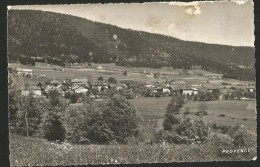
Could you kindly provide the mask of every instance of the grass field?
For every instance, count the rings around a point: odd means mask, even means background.
[[[208,107],[208,115],[204,117],[205,121],[211,123],[215,123],[218,125],[235,126],[233,125],[239,124],[243,124],[251,130],[251,131],[256,133],[256,114],[255,109],[256,105],[256,101],[231,100],[222,100],[220,101],[212,101],[206,102],[206,103]],[[199,109],[199,104],[200,106],[201,102],[189,102],[184,106],[183,111],[185,107],[188,107],[190,112],[191,112],[190,116],[194,119],[198,118],[195,114]],[[219,115],[221,114],[222,116]]]
[[[231,100],[222,100],[220,101],[212,101],[206,102],[208,107],[208,115],[204,117],[205,121],[209,123],[215,123],[220,126],[224,125],[229,126],[233,126],[237,124],[243,124],[247,127],[253,132],[256,132],[256,114],[255,109],[256,105],[256,101]],[[163,119],[166,111],[166,108],[170,101],[171,97],[152,98],[148,97],[139,97],[130,101],[137,107],[137,108],[140,115],[145,119]],[[187,106],[191,112],[190,116],[194,119],[199,118],[194,114],[199,110],[199,106],[202,102],[190,101],[185,104],[180,113],[180,117],[184,117],[182,114]],[[161,129],[161,126],[156,128]],[[220,114],[225,115],[221,117]]]
[[[60,145],[49,142],[43,139],[27,138],[11,134],[10,137],[10,158],[11,166],[36,166],[75,165],[98,164],[125,164],[148,163],[159,163],[182,162],[191,162],[216,161],[239,160],[252,160],[256,155],[256,148],[250,148],[250,153],[230,154],[221,154],[222,149],[238,149],[234,147],[226,147],[214,146],[211,142],[203,145],[179,145],[157,144],[147,145],[143,144],[135,145],[131,144],[125,145],[74,145],[64,144]]]
[[[137,108],[140,115],[145,119],[159,119],[164,118],[165,112],[166,112],[166,108],[169,103],[171,99],[171,97],[162,97],[158,98],[150,97],[140,97],[130,100]]]
[[[86,68],[80,69],[66,68],[57,66],[45,67],[39,67],[24,65],[20,65],[13,63],[9,64],[9,66],[14,68],[19,67],[19,68],[32,69],[34,74],[31,79],[25,78],[23,82],[31,84],[36,84],[40,82],[44,82],[47,80],[60,79],[58,80],[72,79],[78,77],[85,77],[89,79],[94,79],[100,76],[104,78],[114,77],[118,80],[132,80],[142,82],[165,82],[167,77],[168,80],[183,81],[190,84],[201,84],[206,85],[209,87],[216,86],[221,87],[222,82],[227,82],[233,84],[230,86],[234,86],[240,84],[252,83],[254,82],[241,81],[229,79],[210,80],[208,77],[199,75],[200,74],[210,74],[212,73],[207,71],[201,70],[192,70],[194,75],[182,74],[180,70],[178,69],[162,68],[156,69],[141,67],[137,68],[133,67],[128,67],[118,66],[112,63],[110,64],[101,64],[103,68],[102,70],[98,70],[94,68],[99,64],[93,64],[93,68]],[[150,77],[143,73],[143,71],[155,73],[158,72],[162,74],[162,78],[158,79]],[[128,75],[126,76],[122,74],[124,70],[128,70]],[[36,77],[41,75],[45,73],[46,78]],[[57,71],[53,68],[63,69],[65,71]],[[229,86],[223,85],[226,87],[231,87]]]

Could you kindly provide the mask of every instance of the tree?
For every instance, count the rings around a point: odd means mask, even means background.
[[[103,81],[104,80],[102,76],[101,75],[98,79],[98,81]]]
[[[77,103],[78,99],[79,99],[79,95],[74,93],[71,95],[70,94],[70,99],[71,103]]]
[[[49,93],[49,97],[51,105],[54,107],[58,106],[59,104],[60,106],[60,100],[59,96],[60,96],[58,91],[56,90],[51,90]]]
[[[166,118],[163,123],[164,130],[168,130],[169,131],[173,129],[173,125],[179,124],[181,121],[181,120],[171,113],[167,113],[165,114]]]
[[[18,121],[18,113],[20,109],[20,104],[21,91],[19,90],[19,86],[12,73],[9,73],[8,78],[8,106],[9,120],[9,124],[11,132],[17,133],[18,129],[17,125]]]
[[[106,123],[110,129],[114,134],[115,138],[115,142],[116,141],[120,143],[126,143],[128,138],[131,137],[138,135],[138,126],[140,119],[136,112],[137,112],[135,106],[134,106],[122,96],[117,94],[117,95],[112,96],[107,104],[103,110],[103,112],[102,116]]]
[[[122,96],[118,94],[114,94],[109,100],[107,104],[101,107],[97,106],[90,105],[86,103],[85,104],[84,108],[70,108],[67,110],[64,118],[67,135],[67,139],[73,143],[85,144],[90,143],[98,144],[121,143],[126,143],[130,137],[135,137],[140,132],[138,131],[140,118],[136,115],[136,108],[130,103]]]
[[[213,97],[214,95],[215,100],[218,100],[220,96],[221,93],[219,89],[215,89],[212,91]]]
[[[193,121],[189,118],[185,118],[178,126],[175,132],[179,135],[181,139],[180,142],[183,143],[190,143],[188,144],[195,143],[200,144],[206,141],[207,138],[209,134],[209,129],[207,124],[201,119],[194,121]]]
[[[132,89],[122,89],[124,90],[119,90],[119,93],[127,99],[134,99],[135,98],[135,94]]]
[[[236,89],[235,92],[235,98],[236,96],[239,101],[242,97],[243,93],[241,89]]]
[[[117,82],[117,81],[114,77],[110,77],[108,80],[109,83],[112,84],[116,84]]]
[[[128,73],[126,69],[124,72],[123,70],[123,75],[127,75]]]
[[[65,140],[66,130],[61,119],[61,115],[57,109],[55,109],[52,111],[46,112],[43,118],[42,117],[41,128],[41,137],[42,137],[50,141],[57,141],[61,142]]]
[[[166,112],[167,113],[177,113],[179,112],[181,107],[183,106],[184,102],[184,98],[180,95],[173,95],[171,100],[167,107]]]

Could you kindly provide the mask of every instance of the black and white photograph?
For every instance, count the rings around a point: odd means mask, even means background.
[[[123,164],[147,164],[164,163],[234,161],[257,161],[257,125],[256,94],[254,2],[250,0],[234,0],[232,1],[155,2],[135,3],[105,3],[30,5],[11,5],[7,7],[7,47],[8,69],[8,105],[10,166],[33,166]]]

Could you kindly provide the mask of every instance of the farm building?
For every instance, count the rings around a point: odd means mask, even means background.
[[[29,88],[25,89],[24,88],[21,92],[22,96],[28,96],[30,93],[34,96],[41,96],[42,94],[41,93],[41,89],[35,86],[30,86]]]
[[[77,87],[79,88],[75,89],[75,93],[87,93],[88,91],[88,89],[81,87]]]
[[[33,73],[31,69],[27,69],[17,68],[15,69],[16,73],[16,74],[21,75],[28,77],[32,77],[32,73]]]
[[[198,89],[196,88],[187,88],[183,89],[180,89],[180,93],[183,95],[190,95],[194,94],[194,95],[198,94]]]
[[[96,69],[101,70],[104,68],[100,65],[99,64],[96,68]]]
[[[76,79],[72,79],[71,82],[71,83],[73,87],[77,85],[80,86],[88,86],[88,79],[86,78],[74,78]]]

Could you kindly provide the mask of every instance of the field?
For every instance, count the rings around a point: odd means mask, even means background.
[[[171,99],[171,97],[163,97],[159,98],[149,97],[137,97],[137,98],[130,100],[137,108],[138,109],[138,113],[145,119],[159,119],[164,118],[165,112],[166,112],[166,108],[169,103]]]
[[[103,68],[102,70],[98,70],[94,68],[98,64],[93,64],[93,68],[83,68],[81,69],[65,68],[57,66],[45,67],[39,67],[24,65],[20,65],[13,63],[8,65],[11,67],[16,68],[18,67],[28,69],[32,69],[34,76],[30,79],[25,79],[25,82],[36,84],[39,82],[43,82],[47,80],[58,79],[63,80],[68,79],[72,79],[78,77],[85,77],[89,79],[94,79],[100,76],[104,78],[114,77],[118,80],[131,80],[145,82],[143,81],[152,82],[164,82],[167,80],[184,81],[191,84],[205,84],[209,86],[220,86],[222,82],[227,82],[233,85],[244,83],[252,83],[254,82],[241,81],[230,79],[209,80],[209,78],[205,76],[199,76],[206,74],[214,74],[208,71],[200,70],[191,70],[193,73],[193,75],[183,74],[182,75],[181,70],[177,69],[161,68],[157,69],[147,68],[142,68],[126,67],[118,66],[114,64],[101,64]],[[143,73],[145,71],[154,73],[158,72],[162,74],[161,79],[157,79],[152,77],[150,77]],[[128,75],[126,76],[122,74],[124,70],[128,70]],[[41,78],[36,76],[44,75],[42,74],[46,74],[46,78]],[[60,71],[54,70],[54,68],[62,69],[65,71]]]
[[[210,143],[202,145],[177,145],[157,144],[147,145],[143,144],[135,145],[131,144],[125,145],[80,145],[56,144],[49,142],[43,139],[27,138],[11,134],[10,137],[10,160],[11,166],[36,166],[75,165],[98,164],[125,164],[148,163],[158,163],[181,162],[201,162],[206,161],[249,160],[253,159],[256,154],[256,148],[250,148],[250,153],[232,154],[221,154],[222,149],[237,149],[234,148],[215,146]]]
[[[216,123],[218,127],[224,125],[229,126],[233,126],[237,124],[243,124],[251,131],[256,133],[256,108],[255,110],[256,105],[256,101],[252,101],[232,100],[223,100],[221,101],[212,101],[206,102],[206,103],[208,107],[208,115],[204,117],[205,121],[209,123]],[[188,102],[183,108],[188,107],[191,114],[190,114],[193,119],[195,119],[196,118],[195,113],[199,110],[199,106],[202,102]]]
[[[205,121],[209,123],[216,123],[218,127],[224,125],[229,126],[233,126],[237,124],[243,124],[251,130],[252,132],[256,133],[256,114],[255,109],[256,105],[256,101],[231,100],[222,100],[220,101],[213,101],[205,102],[208,107],[208,115],[204,117]],[[140,115],[145,119],[158,119],[158,125],[162,125],[161,121],[164,117],[166,110],[166,108],[170,101],[171,97],[151,98],[141,97],[131,100],[131,101],[137,108]],[[183,113],[185,108],[189,108],[190,116],[194,119],[199,118],[194,114],[199,110],[199,106],[202,102],[189,101],[191,102],[186,103],[182,109],[179,116],[183,118]],[[161,126],[156,128],[161,129]],[[226,116],[220,116],[220,114],[224,115]]]

